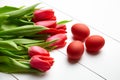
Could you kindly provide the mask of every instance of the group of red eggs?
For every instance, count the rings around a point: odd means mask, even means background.
[[[86,50],[91,53],[95,53],[99,51],[104,45],[105,41],[103,37],[99,35],[91,35],[90,37],[90,30],[87,25],[81,23],[77,23],[73,25],[72,24],[71,31],[73,35],[73,39],[74,39],[67,47],[67,51],[68,59],[75,60],[79,60],[83,54],[84,52],[84,43],[82,42],[85,42]],[[47,34],[51,35],[45,40],[48,41],[56,40],[57,41],[53,43],[52,45],[51,43],[51,46],[55,46],[56,48],[60,48],[65,46],[66,44],[66,42],[65,42],[67,38],[66,31],[66,25],[64,24],[60,24],[56,22],[56,16],[54,15],[54,11],[51,9],[39,9],[41,10],[36,10],[33,14],[34,16],[32,20],[35,24],[36,25],[41,25],[47,27],[48,29],[39,33],[40,34]],[[29,48],[28,52],[30,57],[32,57],[31,60],[31,67],[38,69],[41,71],[46,71],[50,69],[54,62],[53,58],[51,57],[50,56],[49,52],[45,49],[39,46],[33,46]]]
[[[73,60],[79,60],[83,54],[85,49],[86,46],[86,51],[91,54],[95,54],[99,53],[100,49],[104,46],[105,42],[105,40],[102,36],[98,35],[90,35],[90,30],[88,26],[84,24],[80,23],[77,23],[73,25],[72,24],[71,31],[72,32],[74,41],[70,43],[67,47],[67,51],[68,59]],[[84,45],[84,41],[85,43],[85,48]]]

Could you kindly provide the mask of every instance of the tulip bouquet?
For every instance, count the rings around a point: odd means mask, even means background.
[[[54,49],[64,47],[66,43],[65,40],[67,39],[66,32],[66,27],[65,23],[69,22],[69,20],[65,20],[58,22],[56,21],[56,17],[54,13],[53,9],[38,9],[34,8],[39,4],[34,4],[34,5],[27,7],[23,8],[25,7],[15,8],[17,7],[8,6],[0,7],[0,72],[12,73],[27,72],[45,72],[50,69],[54,62],[54,60],[50,55],[50,51]]]

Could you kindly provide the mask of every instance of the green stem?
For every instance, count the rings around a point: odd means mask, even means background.
[[[0,31],[0,37],[4,36],[2,37],[7,36],[12,36],[10,35],[15,36],[19,36],[32,35],[44,30],[48,29],[42,26],[28,25],[24,25],[26,26],[22,26],[11,29],[3,31]]]
[[[27,7],[23,9],[12,11],[5,13],[6,14],[10,16],[10,18],[13,17],[18,18],[16,17],[20,17],[26,14],[31,13],[32,13],[36,6],[40,4],[38,3],[36,4],[35,4],[31,6]]]
[[[31,68],[30,65],[23,64],[18,61],[17,60],[10,57],[4,56],[0,56],[0,72],[14,73],[18,73],[23,72],[21,73],[26,72],[39,72],[36,70]]]
[[[20,58],[25,59],[26,57],[26,59],[30,57],[27,55],[15,55],[17,54],[10,51],[3,49],[0,48],[0,55],[8,56],[14,58]]]

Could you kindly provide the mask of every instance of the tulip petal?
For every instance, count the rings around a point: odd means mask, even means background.
[[[67,38],[68,37],[64,34],[57,34],[55,35],[54,35],[48,38],[46,41],[48,41],[57,40],[52,44],[50,45],[52,46],[56,46],[56,48],[60,47],[64,47],[65,45],[66,44],[65,41]],[[64,46],[63,45],[64,43]]]
[[[38,55],[34,55],[36,56],[31,57],[30,63],[31,67],[39,70],[44,72],[50,69],[54,61],[53,62],[53,58],[49,57],[42,56]]]
[[[56,26],[56,21],[54,20],[45,20],[43,21],[39,21],[34,24],[44,26],[50,28],[55,28]]]
[[[28,49],[28,53],[30,57],[31,57],[35,55],[50,56],[49,52],[45,49],[39,46],[32,46]]]
[[[54,11],[51,9],[42,9],[34,11],[33,15],[34,13],[34,17],[33,17],[35,21],[36,23],[36,21],[49,20],[53,19],[53,16],[55,19],[54,15]]]

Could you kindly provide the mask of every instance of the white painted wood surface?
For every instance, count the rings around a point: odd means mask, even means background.
[[[120,78],[120,32],[119,28],[120,24],[119,25],[120,17],[120,5],[120,1],[118,0],[71,0],[25,0],[0,0],[0,6],[9,5],[19,6],[23,5],[27,5],[27,6],[38,2],[42,2],[42,5],[40,6],[44,6],[47,8],[53,8],[58,19],[58,21],[61,20],[68,19],[72,19],[73,21],[67,24],[68,38],[67,42],[70,43],[72,40],[72,35],[70,31],[72,24],[77,23],[75,22],[80,22],[84,23],[90,27],[91,35],[95,34],[102,35],[105,39],[106,42],[104,47],[102,48],[101,52],[97,55],[91,55],[89,54],[85,51],[83,55],[81,60],[78,63],[74,64],[70,64],[67,60],[66,52],[66,48],[68,44],[64,48],[57,50],[51,52],[51,56],[55,58],[55,62],[53,66],[49,71],[44,74],[40,75],[26,74],[12,74],[14,75],[8,74],[0,73],[0,80],[47,80],[94,80],[119,80]]]

